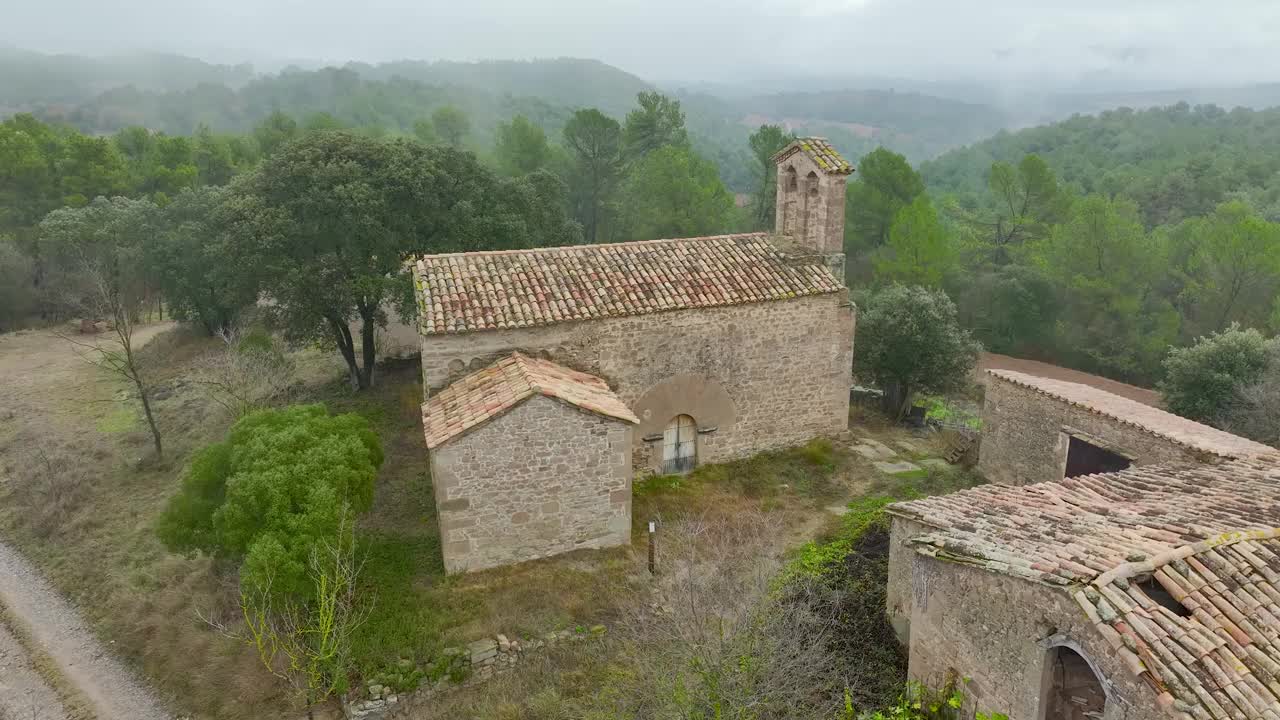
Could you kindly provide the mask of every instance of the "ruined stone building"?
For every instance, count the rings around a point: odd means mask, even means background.
[[[1012,720],[1156,719],[1247,720],[1280,718],[1280,452],[1094,388],[1004,371],[994,371],[985,402],[981,465],[997,483],[947,495],[892,505],[888,614],[908,650],[911,677],[927,682],[967,676],[973,711],[1006,713]]]
[[[1269,447],[1150,406],[1086,385],[1003,370],[989,370],[983,412],[983,429],[978,468],[989,481],[1007,484],[1027,484],[1098,472],[1116,471],[1134,465],[1175,462],[1208,463],[1273,453]]]
[[[798,140],[774,157],[779,167],[776,232],[594,245],[425,256],[414,263],[425,399],[423,410],[447,570],[465,571],[630,540],[630,480],[635,472],[685,472],[700,463],[725,461],[847,430],[855,312],[844,286],[842,245],[845,185],[852,168],[824,140]]]

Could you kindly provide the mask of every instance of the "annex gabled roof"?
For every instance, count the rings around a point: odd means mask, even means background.
[[[559,399],[591,412],[631,423],[639,423],[638,418],[610,389],[605,381],[595,376],[570,369],[549,361],[530,357],[517,352],[498,360],[493,364],[459,379],[429,398],[422,406],[424,431],[427,447],[433,449],[507,411],[536,394]]]
[[[818,258],[790,258],[773,246],[762,232],[736,235],[520,250],[433,255],[419,258],[413,263],[421,333],[428,335],[540,326],[554,323],[778,300],[840,291],[844,286]]]
[[[797,138],[772,157],[775,163],[780,163],[797,153],[803,153],[815,162],[826,174],[837,175],[848,175],[854,172],[853,166],[839,154],[837,150],[824,138],[818,137]]]
[[[1276,450],[1267,446],[1112,393],[1082,384],[1040,377],[1010,370],[987,370],[989,376],[1002,380],[1135,427],[1188,448],[1225,458],[1245,458],[1273,454]]]
[[[1074,597],[1097,632],[1109,642],[1131,672],[1153,689],[1158,704],[1184,720],[1278,720],[1280,708],[1280,460],[1273,456],[1201,466],[1150,466],[1019,487],[994,485],[889,506],[889,513],[928,525],[928,531],[908,540],[922,554],[1064,588]],[[1146,582],[1156,582],[1180,607],[1172,606]]]

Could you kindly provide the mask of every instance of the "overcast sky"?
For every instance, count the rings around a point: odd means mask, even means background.
[[[767,68],[783,73],[892,76],[944,81],[978,79],[1001,83],[1043,82],[1057,86],[1092,85],[1119,78],[1123,84],[1156,87],[1198,84],[1229,84],[1280,80],[1280,0],[449,0],[4,0],[0,43],[36,50],[99,53],[144,49],[182,52],[220,61],[306,59],[340,62],[348,60],[524,58],[558,56],[595,57],[653,80],[732,81]]]

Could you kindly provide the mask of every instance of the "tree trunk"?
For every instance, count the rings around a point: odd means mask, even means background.
[[[140,379],[134,370],[134,379],[149,427],[153,438],[153,442],[158,459],[163,457],[161,436],[152,411],[150,403],[149,395]]]
[[[885,413],[896,421],[900,421],[906,416],[911,404],[911,393],[908,383],[890,380],[883,383],[882,388],[883,393],[882,402],[882,408]]]
[[[356,360],[354,350],[354,345],[350,330],[345,321],[332,317],[327,317],[335,338],[336,344],[348,367],[349,376],[353,389],[364,389],[368,386],[363,383],[364,379]]]
[[[361,330],[363,366],[361,370],[361,388],[368,388],[373,386],[376,357],[375,339],[376,325],[374,317],[374,310],[361,307],[362,325]]]

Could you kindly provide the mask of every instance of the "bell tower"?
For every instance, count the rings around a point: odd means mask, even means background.
[[[847,178],[855,170],[824,138],[810,137],[795,140],[773,156],[777,171],[775,234],[786,238],[789,249],[796,253],[827,256],[842,255],[843,249],[845,198]]]

